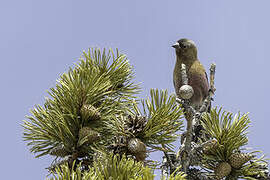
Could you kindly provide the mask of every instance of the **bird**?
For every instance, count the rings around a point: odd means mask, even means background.
[[[173,82],[176,94],[178,98],[181,98],[179,92],[180,87],[183,85],[182,78],[181,69],[182,63],[185,64],[187,73],[188,81],[188,85],[189,85],[193,88],[194,92],[193,96],[190,99],[190,104],[197,112],[207,97],[209,93],[209,86],[207,74],[204,67],[200,62],[197,56],[197,48],[195,43],[191,40],[184,38],[179,40],[174,44],[171,46],[175,49],[176,57],[176,61],[173,73]]]

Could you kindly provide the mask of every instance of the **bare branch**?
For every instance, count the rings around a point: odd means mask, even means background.
[[[186,65],[182,63],[181,66],[181,72],[183,85],[187,85],[188,83],[188,79],[186,71]]]
[[[209,70],[210,70],[210,86],[209,93],[207,97],[204,101],[202,106],[200,108],[199,112],[201,113],[206,111],[210,105],[212,99],[212,95],[213,97],[215,90],[216,92],[216,88],[214,86],[215,72],[216,64],[212,63]]]
[[[200,139],[199,134],[195,135],[194,130],[195,129],[194,125],[199,127],[200,123],[201,114],[206,111],[209,107],[211,103],[212,97],[214,95],[215,89],[214,85],[215,73],[215,69],[216,65],[215,64],[211,64],[210,71],[210,87],[209,94],[207,97],[204,101],[198,112],[190,105],[190,101],[187,99],[176,100],[184,107],[186,113],[188,114],[189,118],[185,118],[187,119],[187,129],[185,133],[185,139],[183,144],[179,151],[181,151],[179,154],[182,167],[184,172],[187,173],[191,164],[199,164],[200,159],[199,156],[200,156],[199,149],[201,153],[203,151],[201,150],[205,144],[209,144],[206,142],[200,145],[197,145],[196,142],[193,142],[193,136],[199,136],[194,138],[199,139]],[[188,85],[188,79],[186,70],[186,66],[182,63],[181,68],[182,81],[184,85]],[[195,122],[195,124],[192,123]]]

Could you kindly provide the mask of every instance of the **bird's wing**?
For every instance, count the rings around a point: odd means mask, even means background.
[[[191,67],[189,71],[189,77],[190,75],[189,84],[193,87],[194,91],[199,91],[202,95],[204,100],[208,94],[209,88],[208,78],[204,68],[202,64],[198,61],[196,61]]]

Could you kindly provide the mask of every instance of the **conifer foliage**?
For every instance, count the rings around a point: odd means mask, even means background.
[[[213,108],[210,113],[203,113],[202,124],[207,134],[211,137],[216,140],[215,145],[210,148],[207,153],[204,153],[203,163],[203,167],[207,168],[214,171],[212,175],[218,179],[222,179],[223,177],[227,177],[233,179],[241,178],[248,179],[256,179],[265,178],[267,174],[267,162],[263,156],[260,158],[256,158],[257,151],[249,152],[243,147],[248,144],[247,130],[251,122],[249,118],[247,113],[242,115],[239,113],[233,115],[233,113],[222,111],[222,108]]]
[[[48,155],[56,158],[48,168],[50,174],[49,180],[86,180],[93,179],[97,180],[110,179],[154,180],[154,170],[159,163],[146,159],[151,151],[162,151],[168,157],[168,153],[172,153],[172,157],[176,157],[173,143],[177,142],[183,129],[184,108],[178,104],[178,99],[173,95],[169,95],[167,90],[157,90],[151,89],[149,98],[141,100],[137,97],[140,88],[138,84],[134,83],[134,76],[133,69],[125,55],[110,49],[109,51],[94,48],[82,53],[79,62],[58,78],[56,85],[48,91],[49,97],[46,97],[44,105],[36,105],[30,112],[23,124],[24,131],[23,137],[32,152],[38,157]],[[175,179],[179,180],[197,178],[199,174],[207,179],[220,179],[224,178],[233,179],[241,178],[250,179],[267,178],[267,164],[264,158],[256,158],[255,153],[243,151],[243,147],[248,143],[247,131],[250,121],[247,114],[241,115],[240,113],[235,116],[231,113],[215,108],[209,113],[204,113],[200,118],[202,129],[206,139],[201,139],[195,147],[204,147],[199,150],[196,165],[203,169],[191,167],[187,174],[183,173],[177,158],[161,166],[169,168],[167,176],[162,179]]]
[[[78,180],[80,175],[85,173],[82,178],[88,177],[94,171],[101,171],[106,174],[109,170],[103,168],[110,168],[114,162],[115,165],[128,162],[126,169],[130,166],[142,166],[135,163],[144,162],[148,153],[148,149],[160,149],[163,143],[169,148],[177,137],[176,132],[181,128],[183,111],[177,105],[174,96],[168,96],[167,91],[151,90],[151,99],[142,102],[144,109],[144,113],[140,113],[139,108],[139,99],[135,96],[139,90],[139,86],[133,82],[134,75],[133,70],[125,55],[121,54],[116,49],[116,52],[97,49],[90,49],[83,53],[78,64],[68,70],[68,72],[61,75],[57,82],[56,87],[50,89],[48,93],[51,96],[45,100],[44,106],[37,105],[31,111],[31,115],[26,117],[29,119],[24,121],[24,140],[27,141],[31,152],[35,153],[37,158],[48,154],[57,158],[48,169],[54,174],[59,174],[58,178],[67,179],[73,177],[73,173],[78,173]],[[98,168],[98,164],[105,163],[104,157],[99,154],[108,155],[111,153],[118,157],[106,162],[111,164],[107,166],[102,166],[103,169]],[[137,174],[139,178],[146,177],[153,178],[153,172],[148,169],[148,176],[145,171],[141,176],[136,172],[130,174],[130,178]],[[129,175],[125,175],[122,179],[126,179]],[[133,165],[130,165],[132,161],[127,159],[133,159]],[[120,170],[119,178],[123,175]]]

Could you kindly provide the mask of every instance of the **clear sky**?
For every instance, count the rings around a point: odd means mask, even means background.
[[[249,146],[263,151],[270,157],[269,129],[270,123],[269,117],[270,83],[270,53],[270,20],[270,0],[251,1],[253,0],[228,0],[224,1],[206,0],[202,1],[192,0],[158,0],[137,0],[133,1],[121,0],[72,0],[48,0],[44,1],[30,0],[10,0],[0,2],[0,38],[1,84],[0,93],[1,125],[0,129],[1,145],[0,153],[1,159],[1,179],[7,179],[40,180],[44,179],[47,172],[44,168],[49,166],[51,161],[49,157],[35,159],[22,140],[22,121],[34,105],[43,103],[48,89],[55,86],[55,80],[77,60],[83,50],[92,47],[107,47],[118,48],[127,55],[135,69],[136,77],[135,82],[141,82],[143,90],[139,97],[146,97],[149,93],[150,88],[168,89],[171,94],[173,92],[172,75],[175,58],[174,51],[170,46],[181,37],[189,38],[195,41],[198,47],[198,56],[207,69],[212,62],[217,63],[216,80],[216,92],[214,104],[233,112],[250,112],[251,124],[249,136]],[[152,158],[161,160],[160,154],[153,154]]]

